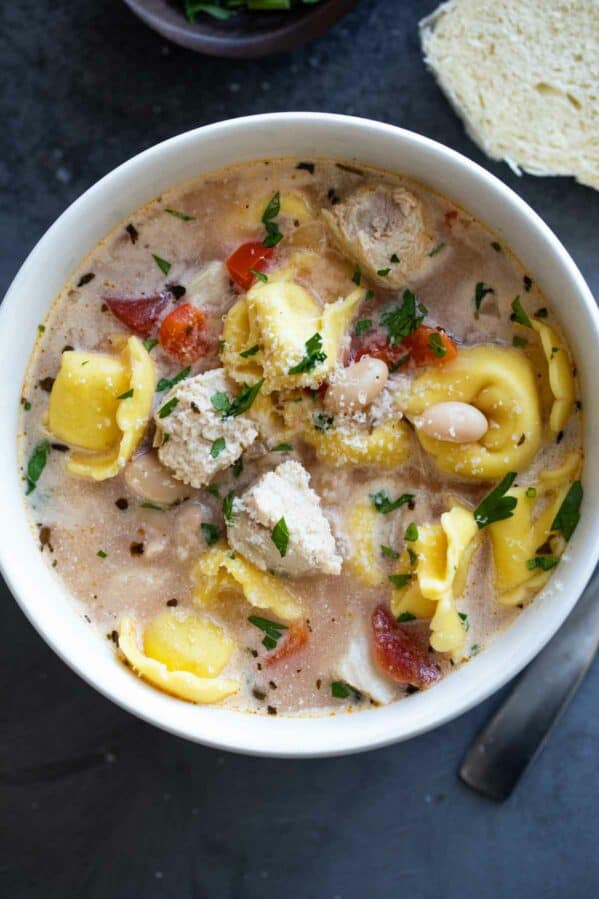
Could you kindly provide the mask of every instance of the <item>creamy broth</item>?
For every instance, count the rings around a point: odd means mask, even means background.
[[[558,433],[549,426],[557,398],[548,374],[554,353],[569,354],[548,300],[506,246],[468,213],[419,183],[380,171],[318,159],[307,164],[287,159],[245,164],[214,173],[173,189],[135,212],[95,247],[60,293],[39,335],[23,388],[20,446],[25,486],[28,462],[43,440],[50,442],[46,463],[27,499],[40,549],[101,639],[113,639],[118,656],[118,630],[123,617],[135,622],[141,649],[144,629],[163,612],[180,620],[191,614],[218,624],[236,646],[220,676],[238,681],[238,691],[223,700],[225,707],[274,714],[325,713],[364,709],[402,697],[429,684],[392,675],[375,651],[371,620],[375,607],[401,601],[402,587],[423,589],[417,551],[412,550],[407,573],[401,567],[411,546],[409,527],[415,525],[417,540],[457,503],[470,515],[513,468],[509,463],[491,478],[440,469],[438,457],[423,445],[410,398],[418,379],[428,370],[452,377],[454,362],[443,360],[448,347],[457,347],[457,360],[474,347],[500,347],[521,355],[532,374],[542,421],[538,450],[517,473],[514,484],[529,491],[518,503],[535,502],[535,521],[552,502],[563,501],[579,475],[581,452],[580,404],[572,392]],[[179,486],[175,503],[144,498],[132,487],[130,462],[104,481],[73,474],[66,468],[74,447],[53,431],[47,408],[65,351],[117,357],[131,332],[146,340],[157,381],[171,380],[188,367],[187,377],[153,396],[154,414],[178,390],[196,376],[222,367],[224,322],[246,291],[223,265],[244,243],[263,242],[271,221],[283,235],[264,262],[257,260],[252,290],[276,284],[281,271],[324,309],[360,288],[364,294],[339,342],[335,370],[318,379],[318,361],[311,368],[320,384],[334,383],[339,370],[366,355],[384,357],[390,371],[382,400],[360,409],[347,425],[373,433],[380,423],[401,423],[408,452],[399,464],[331,463],[305,435],[309,425],[324,439],[344,416],[330,415],[324,390],[286,388],[269,393],[274,415],[258,417],[258,401],[238,418],[254,421],[258,434],[242,451],[243,471],[232,463],[201,486]],[[302,611],[295,625],[266,608],[253,608],[241,591],[223,590],[219,598],[202,608],[194,598],[194,566],[226,537],[222,500],[231,492],[240,498],[264,476],[291,459],[299,462],[308,473],[341,563],[339,574],[314,570],[299,575],[272,574],[296,599]],[[498,577],[499,553],[489,527],[477,527],[460,591],[453,587],[451,597],[465,633],[459,647],[439,650],[440,632],[431,640],[431,616],[400,612],[398,629],[423,665],[443,676],[484,649],[541,587],[542,566],[555,565],[565,543],[557,527],[532,553],[553,560],[522,570],[521,594],[503,603]],[[348,250],[320,210],[339,215],[366,186],[378,191],[406,191],[421,214],[419,259],[399,273],[412,248],[400,260],[394,251],[374,275]],[[187,361],[165,352],[158,338],[167,315],[187,304],[203,313],[201,352]],[[419,362],[412,333],[394,343],[384,310],[402,307],[406,289],[414,294],[429,338]],[[163,297],[153,329],[131,330],[114,313],[114,301]],[[360,503],[374,512],[376,555],[370,577],[359,577],[352,558],[371,538],[357,530],[353,512]],[[529,322],[549,325],[560,343],[546,355],[536,330],[513,321],[516,296]],[[151,418],[134,452],[156,454],[159,441]],[[256,615],[282,626],[270,650],[262,644],[266,633],[248,619]],[[570,464],[554,492],[540,498],[542,474]],[[406,494],[413,496],[391,511],[376,510],[374,496],[394,500]],[[360,645],[356,678],[345,657],[354,645]],[[276,216],[261,218],[275,194],[282,198]],[[285,657],[284,649],[299,629],[301,643]],[[250,369],[264,351],[262,347],[244,358]],[[286,510],[291,557],[296,537]],[[156,419],[158,436],[175,418]],[[243,385],[229,381],[228,395],[234,397]]]

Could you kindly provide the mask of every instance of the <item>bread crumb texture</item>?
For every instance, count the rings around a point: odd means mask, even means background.
[[[522,169],[534,175],[572,175],[581,183],[599,190],[599,3],[595,0],[488,0],[450,0],[420,23],[421,42],[426,62],[464,123],[469,135],[491,158],[506,161],[517,174]]]

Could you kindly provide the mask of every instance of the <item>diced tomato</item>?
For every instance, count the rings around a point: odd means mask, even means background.
[[[248,242],[238,247],[227,260],[226,264],[231,276],[236,283],[245,290],[249,289],[255,281],[255,277],[250,270],[262,272],[273,254],[273,249],[265,247],[261,242]]]
[[[422,644],[417,633],[413,627],[401,626],[384,606],[380,605],[374,610],[371,621],[374,639],[374,653],[377,664],[389,677],[400,683],[408,684],[420,688],[429,686],[440,678],[439,670],[430,662],[427,648]]]
[[[415,365],[419,366],[428,365],[444,365],[454,360],[457,355],[457,348],[455,344],[444,331],[421,324],[410,336],[404,339],[403,344],[410,353],[411,358]]]
[[[203,313],[192,304],[182,304],[171,311],[162,322],[158,335],[160,344],[167,354],[183,364],[191,364],[208,351],[209,346],[205,333],[205,319]]]
[[[409,362],[409,352],[403,345],[391,346],[387,339],[375,338],[371,338],[358,346],[352,353],[353,361],[358,361],[365,356],[370,356],[384,361],[388,366],[390,370],[394,371],[401,361],[400,369]]]
[[[291,625],[287,632],[286,638],[283,644],[264,658],[263,665],[270,666],[276,663],[293,655],[303,648],[308,641],[309,635],[306,623],[302,622]]]
[[[113,315],[134,334],[146,338],[152,336],[155,331],[161,315],[169,302],[169,298],[163,294],[145,298],[115,298],[107,297],[103,300]]]

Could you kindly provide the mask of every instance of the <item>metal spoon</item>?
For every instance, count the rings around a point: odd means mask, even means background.
[[[596,572],[571,615],[552,639],[521,676],[508,698],[473,743],[464,759],[459,772],[461,778],[468,786],[486,796],[501,801],[508,798],[525,770],[540,754],[554,727],[578,689],[597,651],[599,644],[599,572]]]

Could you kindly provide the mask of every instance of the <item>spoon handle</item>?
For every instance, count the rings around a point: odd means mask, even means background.
[[[508,798],[523,773],[541,752],[552,730],[579,687],[597,651],[599,643],[599,573],[595,573],[573,612],[554,637],[529,666],[521,677],[505,702],[472,744],[460,768],[460,777],[470,787],[488,797],[501,801]]]

